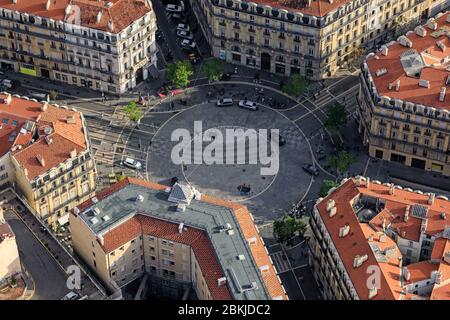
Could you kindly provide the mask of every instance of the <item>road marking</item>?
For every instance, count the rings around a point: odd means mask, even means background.
[[[370,157],[368,157],[365,167],[364,171],[363,176],[366,176],[366,172],[367,172],[370,161],[371,160]]]

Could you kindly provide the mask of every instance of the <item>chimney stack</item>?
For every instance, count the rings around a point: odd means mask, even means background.
[[[178,229],[180,234],[182,234],[184,226],[184,223],[180,223]]]
[[[391,184],[389,189],[389,193],[390,195],[394,195],[395,189],[394,184]]]
[[[408,221],[410,209],[410,205],[407,205],[405,208],[404,222],[407,222]]]
[[[433,205],[434,203],[435,198],[435,194],[434,193],[430,193],[428,199],[428,203],[429,205]]]
[[[369,188],[370,186],[370,177],[367,177],[366,182],[366,188]]]
[[[346,225],[345,225],[339,229],[339,237],[343,238],[344,237],[348,234],[350,230],[350,226],[348,224]]]

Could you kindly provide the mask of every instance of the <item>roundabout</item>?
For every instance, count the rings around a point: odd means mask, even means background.
[[[270,221],[282,216],[296,203],[303,200],[307,194],[313,181],[312,177],[302,170],[303,163],[313,163],[313,156],[308,140],[298,126],[278,111],[261,104],[257,112],[239,108],[235,100],[235,105],[228,107],[217,107],[214,102],[204,102],[185,109],[175,114],[162,124],[154,135],[147,153],[146,166],[146,175],[149,180],[168,185],[175,176],[179,181],[191,184],[203,193],[246,205],[253,214],[258,222]],[[219,147],[214,149],[215,163],[205,161],[203,152],[197,153],[192,143],[190,161],[185,159],[183,163],[174,160],[174,150],[180,142],[175,133],[178,129],[189,134],[189,142],[195,142],[203,135],[213,132],[212,136],[200,142],[202,152],[213,142],[217,146],[222,146],[223,154]],[[246,132],[257,132],[258,142],[252,144],[250,138],[244,138],[243,148],[239,149],[239,137],[235,140],[223,139],[229,131],[237,129]],[[284,142],[282,145],[275,142],[269,132],[279,135]],[[246,161],[236,161],[240,157]],[[228,158],[231,151],[233,157]],[[199,131],[199,121],[202,126]],[[267,149],[267,153],[260,152]]]

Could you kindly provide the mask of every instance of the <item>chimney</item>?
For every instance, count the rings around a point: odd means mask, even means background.
[[[226,277],[220,277],[222,278],[218,278],[218,287],[220,287],[224,285],[225,283],[226,285],[227,279]]]
[[[427,26],[427,27],[433,30],[436,30],[438,25],[436,21],[432,18],[428,21]]]
[[[51,3],[51,0],[47,0],[45,8],[46,8],[46,11],[48,11],[50,7]]]
[[[102,16],[102,11],[99,11],[97,15],[96,21],[98,22],[96,23],[100,23]]]
[[[399,256],[398,258],[398,262],[399,268],[402,268],[403,260],[402,256]]]
[[[387,69],[385,68],[381,68],[383,69],[377,69],[376,72],[376,76],[379,77],[383,75],[388,73]]]
[[[389,193],[390,195],[394,195],[395,189],[394,184],[391,184],[389,188]]]
[[[350,226],[348,224],[346,225],[345,225],[339,229],[339,237],[343,238],[344,237],[348,234],[350,230]]]
[[[395,91],[397,91],[398,92],[400,88],[400,80],[397,80],[395,84]]]
[[[439,101],[442,102],[445,100],[446,88],[447,87],[441,87],[440,93],[439,96]]]
[[[383,218],[382,223],[382,228],[384,232],[386,229],[386,220],[387,219]]]
[[[7,94],[7,96],[5,100],[4,99],[4,103],[8,105],[11,104],[12,100],[12,96],[11,94]]]
[[[331,208],[329,212],[329,216],[330,218],[336,215],[337,214],[337,210],[336,207],[332,207],[334,208]]]
[[[410,280],[411,274],[407,267],[403,267],[403,273],[402,271],[405,280],[408,281]]]
[[[420,79],[418,84],[419,84],[420,87],[429,88],[430,88],[430,84],[428,80]]]
[[[335,201],[332,199],[331,199],[327,201],[326,206],[326,210],[329,211],[335,206]]]
[[[369,288],[369,292],[368,299],[371,299],[377,295],[377,289],[375,286],[373,287],[370,289]]]
[[[407,205],[405,208],[404,222],[407,222],[408,221],[410,209],[410,205]]]
[[[68,4],[65,10],[65,14],[68,15],[71,13],[72,9],[72,5],[70,4]]]
[[[108,23],[108,27],[109,31],[113,31],[114,29],[114,25],[112,20],[109,20]]]
[[[42,167],[45,167],[45,162],[44,158],[40,155],[38,155],[40,154],[36,155],[36,158],[39,163]]]
[[[371,178],[367,177],[366,182],[366,188],[369,188],[370,186],[370,179]]]
[[[77,155],[77,151],[78,150],[74,149],[70,151],[70,158],[75,158]]]
[[[436,43],[439,48],[442,52],[445,52],[446,48],[446,45],[442,42],[444,41],[437,41]]]
[[[356,268],[360,267],[363,263],[364,262],[368,259],[368,255],[366,254],[362,256],[358,255],[355,256],[354,259],[353,267]]]
[[[46,102],[45,101],[41,107],[41,111],[44,112],[46,111],[48,107],[48,103]]]
[[[435,194],[434,193],[430,193],[428,199],[428,203],[429,205],[433,205],[434,203],[435,198]]]
[[[427,32],[425,28],[421,26],[417,26],[415,29],[415,33],[420,36],[423,37],[425,37],[427,34]]]
[[[381,47],[381,51],[382,55],[387,56],[389,51],[388,47],[385,45],[384,45]]]
[[[178,227],[178,230],[180,234],[182,234],[184,226],[184,223],[180,223]]]
[[[450,264],[450,251],[446,251],[448,252],[445,252],[444,257],[443,257],[445,262],[449,264]]]

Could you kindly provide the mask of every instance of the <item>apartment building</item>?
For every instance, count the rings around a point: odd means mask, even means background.
[[[85,121],[81,113],[65,106],[52,105],[24,97],[14,96],[5,92],[0,94],[0,168],[5,168],[1,173],[0,185],[11,186],[26,199],[38,217],[54,227],[68,223],[68,214],[70,209],[93,196],[96,186],[95,182],[96,170],[94,162],[91,156],[90,147]]]
[[[53,1],[49,0],[0,0],[0,67],[21,73],[114,94],[121,94],[132,88],[156,72],[156,54],[157,50],[155,42],[156,19],[150,0],[112,0],[108,1],[68,0]]]
[[[317,201],[310,221],[312,232],[309,244],[310,248],[310,262],[316,279],[320,285],[325,299],[354,300],[450,300],[450,201],[446,197],[385,183],[358,176],[350,179],[344,179],[338,187],[331,190],[325,198],[321,198]]]
[[[408,166],[450,175],[450,97],[448,91],[450,84],[450,13],[446,12],[428,20],[426,24],[418,27],[394,41],[382,46],[379,52],[369,54],[362,68],[361,83],[357,113],[359,128],[364,144],[368,147],[370,156],[389,161],[399,162]]]
[[[406,24],[413,25],[450,5],[449,0],[403,0],[399,1],[387,0],[306,0],[284,1],[262,0],[247,1],[235,0],[190,0],[191,4],[197,17],[214,56],[234,64],[243,65],[283,75],[300,74],[312,80],[319,80],[333,75],[348,59],[352,60],[359,48],[370,49],[392,37],[398,28]]]
[[[162,285],[167,287],[188,286],[192,288],[199,299],[225,300],[230,299],[247,300],[288,299],[283,287],[253,220],[252,216],[244,206],[210,197],[200,193],[191,186],[176,183],[173,188],[133,178],[128,178],[100,192],[96,196],[72,210],[70,220],[74,251],[91,268],[107,287],[116,284],[121,287],[145,274],[149,275],[151,279],[161,279]]]
[[[20,275],[22,271],[21,266],[18,249],[16,242],[15,235],[10,226],[4,219],[0,209],[0,271],[0,284],[2,284],[6,281],[12,276],[16,276]]]

